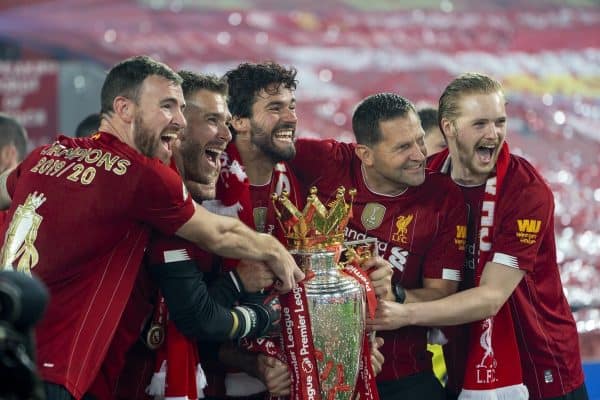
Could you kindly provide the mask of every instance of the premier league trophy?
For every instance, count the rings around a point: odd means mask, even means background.
[[[342,249],[345,228],[351,215],[352,203],[356,190],[349,190],[350,201],[346,203],[346,193],[343,187],[338,188],[336,198],[326,206],[319,201],[316,188],[312,187],[302,212],[291,203],[285,191],[281,196],[272,195],[276,214],[288,240],[288,246],[298,265],[306,273],[306,279],[288,294],[280,296],[281,312],[282,345],[292,378],[292,400],[342,400],[375,398],[374,382],[370,365],[370,354],[367,336],[365,335],[366,291],[371,290],[368,278],[359,268],[345,268],[338,262]]]

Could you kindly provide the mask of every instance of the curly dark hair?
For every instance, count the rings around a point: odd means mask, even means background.
[[[183,80],[182,87],[183,94],[186,99],[192,94],[200,90],[205,90],[227,96],[228,86],[224,78],[219,78],[218,76],[211,74],[202,74],[184,70],[178,71],[178,73]]]
[[[370,96],[362,100],[357,107],[353,115],[352,122],[352,127],[357,143],[372,146],[377,144],[381,139],[380,122],[384,122],[399,117],[405,117],[411,111],[416,112],[414,105],[408,100],[396,94],[390,93],[380,93]]]
[[[252,116],[252,106],[256,100],[256,96],[262,89],[266,90],[269,94],[277,92],[281,86],[295,91],[298,82],[296,79],[297,70],[293,67],[287,68],[274,62],[259,63],[261,64],[247,63],[242,63],[236,68],[227,72],[224,77],[229,85],[228,107],[232,115],[244,118],[248,118]]]
[[[136,56],[127,59],[115,65],[109,72],[105,79],[101,92],[101,114],[109,114],[113,112],[113,101],[118,96],[123,96],[129,98],[137,103],[140,89],[144,81],[148,76],[157,75],[169,80],[178,85],[181,85],[182,81],[181,77],[174,72],[170,67],[147,56]]]

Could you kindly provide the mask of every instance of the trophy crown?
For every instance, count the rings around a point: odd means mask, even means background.
[[[310,189],[304,209],[300,211],[289,199],[289,194],[285,191],[280,195],[272,193],[272,200],[277,218],[288,241],[288,247],[295,250],[312,251],[334,247],[343,243],[345,227],[352,216],[352,205],[357,189],[348,189],[349,201],[346,200],[346,190],[343,186],[337,187],[335,198],[325,206],[319,199],[317,195],[317,188],[313,186]]]

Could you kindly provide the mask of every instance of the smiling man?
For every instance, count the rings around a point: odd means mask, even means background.
[[[297,155],[292,164],[299,180],[305,184],[318,186],[320,200],[327,202],[334,198],[336,190],[340,185],[357,190],[353,208],[353,216],[346,228],[345,239],[349,241],[370,238],[377,238],[380,260],[393,274],[383,298],[402,303],[410,303],[440,298],[456,291],[460,279],[464,256],[464,244],[461,234],[466,224],[466,208],[461,206],[462,195],[448,178],[438,173],[430,173],[425,170],[426,153],[423,132],[418,115],[412,103],[399,95],[388,93],[380,93],[365,98],[355,110],[351,121],[357,144],[340,143],[334,140],[319,140],[299,139],[296,143]],[[385,341],[382,350],[387,359],[377,380],[380,397],[385,400],[392,399],[412,400],[444,398],[443,389],[433,374],[431,356],[427,349],[427,328],[409,327],[379,333]]]
[[[184,183],[192,196],[199,204],[206,200],[215,198],[217,180],[221,167],[221,155],[225,150],[232,138],[229,128],[231,117],[227,104],[227,84],[211,75],[201,75],[181,70],[179,74],[184,80],[182,87],[186,103],[185,117],[188,122],[188,126],[181,138],[178,150],[174,153],[175,159],[183,176]]]
[[[437,301],[402,305],[389,302],[380,303],[377,319],[371,322],[372,329],[396,328],[409,325],[440,326],[473,323],[458,339],[470,336],[469,340],[450,354],[450,358],[467,357],[458,371],[453,371],[449,362],[449,375],[458,375],[456,381],[450,382],[457,395],[461,387],[466,398],[557,399],[586,400],[587,395],[583,377],[576,326],[562,288],[556,257],[554,233],[554,202],[552,193],[544,179],[525,159],[510,153],[506,142],[507,126],[506,100],[500,82],[482,74],[466,74],[458,77],[447,86],[439,101],[440,124],[448,143],[448,149],[431,159],[431,167],[448,174],[461,189],[470,210],[467,244],[466,286],[471,288]]]
[[[295,155],[294,139],[297,125],[295,89],[296,89],[296,70],[292,68],[288,69],[275,63],[251,64],[246,62],[225,74],[229,87],[228,103],[232,116],[231,124],[234,135],[233,141],[226,153],[225,173],[236,170],[236,164],[243,166],[247,179],[250,198],[242,201],[250,200],[254,226],[259,231],[280,234],[274,231],[279,229],[275,220],[270,198],[272,192],[280,193],[284,190],[288,191],[295,204],[299,204],[301,190],[287,164]]]
[[[276,220],[271,197],[272,193],[288,192],[293,202],[300,207],[303,203],[303,190],[289,167],[289,163],[296,153],[294,144],[297,123],[295,90],[296,86],[296,70],[276,63],[267,62],[258,64],[244,63],[225,74],[229,88],[228,106],[232,114],[231,127],[235,138],[224,154],[224,161],[217,192],[217,200],[212,206],[217,212],[237,216],[248,225],[260,232],[270,233],[284,243],[285,238],[279,224]],[[265,388],[273,396],[289,396],[291,381],[288,366],[277,359],[263,354],[248,353],[233,346],[223,346],[220,351],[220,360],[227,365],[242,369],[249,374],[238,372],[227,373],[222,391],[213,391],[209,382],[207,395],[218,398],[255,398],[263,398]],[[384,356],[377,350],[381,343],[379,337],[372,347],[371,359],[375,373],[379,372]],[[370,274],[374,287],[379,279],[389,275],[389,269],[380,270]]]
[[[203,202],[208,209],[221,214],[235,216],[257,231],[271,234],[283,242],[283,234],[276,220],[270,196],[274,192],[289,191],[296,204],[301,201],[302,191],[286,162],[295,156],[294,139],[297,124],[295,91],[296,87],[296,70],[274,63],[244,63],[224,75],[229,88],[227,101],[232,118],[230,124],[234,139],[223,154],[216,201]],[[287,366],[274,358],[244,352],[233,346],[223,346],[220,350],[221,361],[238,368],[243,368],[249,375],[236,369],[225,376],[221,373],[222,367],[207,371],[209,384],[206,390],[206,396],[217,398],[257,395],[268,389],[273,395],[286,395],[290,382]],[[222,267],[223,272],[227,272],[237,261],[227,259]],[[202,346],[202,352],[209,346]]]
[[[173,140],[186,126],[183,110],[185,106],[180,77],[167,66],[143,56],[128,59],[114,66],[106,77],[101,94],[102,122],[98,133],[89,138],[71,138],[60,135],[54,143],[36,149],[13,171],[0,175],[0,208],[10,207],[0,235],[4,240],[0,254],[1,268],[14,268],[38,276],[48,287],[51,297],[46,316],[38,326],[36,347],[41,375],[46,383],[47,399],[84,398],[98,373],[132,290],[151,229],[170,235],[180,236],[214,253],[263,262],[282,282],[281,291],[289,290],[303,275],[286,249],[271,236],[258,234],[236,220],[211,214],[201,207],[195,207],[185,191],[180,176],[160,161],[171,157]],[[231,326],[239,326],[237,316],[229,312],[223,316]]]

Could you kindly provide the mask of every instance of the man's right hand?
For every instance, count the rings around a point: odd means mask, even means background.
[[[177,230],[176,234],[196,244],[200,247],[221,256],[236,259],[247,259],[265,262],[280,282],[275,285],[276,289],[282,293],[288,292],[294,287],[296,282],[304,279],[304,275],[297,265],[292,256],[278,240],[270,235],[253,231],[239,220],[214,214],[199,205],[190,219]]]
[[[296,283],[304,279],[305,275],[304,274],[297,265],[292,255],[275,238],[269,235],[270,238],[275,242],[274,246],[276,251],[273,258],[266,263],[277,277],[279,279],[275,283],[275,287],[279,293],[286,293],[295,287]]]

